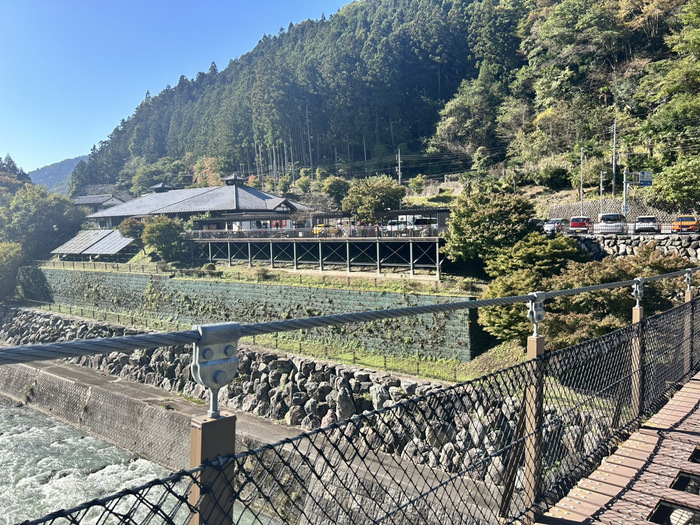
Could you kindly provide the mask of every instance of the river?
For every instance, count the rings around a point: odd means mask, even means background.
[[[135,487],[168,474],[167,470],[151,462],[137,458],[128,452],[82,432],[75,428],[24,406],[13,406],[8,400],[0,400],[0,519],[0,525],[8,525],[30,519],[36,519],[56,510],[72,507],[83,502],[110,494],[127,487]]]
[[[166,469],[83,432],[71,426],[25,406],[16,406],[5,398],[0,398],[0,525],[11,525],[27,520],[38,519],[54,511],[73,507],[81,503],[112,494],[126,488],[133,488],[169,474]],[[234,522],[243,525],[275,525],[275,521],[269,518],[234,511]]]

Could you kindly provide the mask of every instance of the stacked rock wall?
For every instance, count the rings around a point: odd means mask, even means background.
[[[219,391],[219,402],[229,408],[253,413],[266,418],[310,430],[363,412],[392,404],[409,396],[424,394],[441,386],[437,384],[398,378],[389,374],[353,368],[338,364],[319,362],[305,358],[278,354],[242,344],[239,349],[239,373],[235,380]],[[136,351],[130,354],[119,352],[70,359],[75,363],[103,373],[154,386],[195,399],[206,400],[207,391],[191,379],[190,373],[191,349],[183,345]],[[0,319],[0,342],[10,345],[35,344],[81,338],[108,337],[135,334],[135,330],[119,326],[97,323],[33,310],[5,308]]]
[[[600,259],[606,256],[623,257],[637,254],[640,246],[655,243],[655,249],[667,254],[675,254],[688,259],[692,262],[697,262],[700,254],[700,235],[679,235],[609,235],[581,236],[577,237],[578,244],[595,259]]]
[[[397,486],[395,479],[377,480],[376,491],[361,497],[368,507],[381,507],[384,498],[390,507],[398,496],[412,495],[410,475],[431,476],[427,468],[456,475],[465,471],[464,486],[487,495],[500,492],[508,466],[496,451],[508,449],[514,438],[522,402],[510,390],[487,380],[448,388],[432,383],[422,383],[385,374],[244,347],[239,351],[240,376],[220,392],[220,401],[227,406],[309,429],[326,426],[360,413],[364,416],[320,434],[330,443],[368,454],[394,456],[406,473],[409,487]],[[50,374],[38,374],[29,366],[0,367],[0,384],[3,389],[12,389],[29,399],[40,399],[55,413],[147,457],[150,450],[176,453],[175,463],[185,457],[179,447],[188,442],[184,436],[189,419],[160,407],[138,408],[106,391],[93,396],[89,387],[65,381]],[[557,480],[585,457],[597,453],[611,434],[611,414],[563,406],[545,406],[542,442],[546,473]],[[186,347],[166,347],[128,354],[118,353],[77,359],[80,364],[128,379],[137,380],[199,398],[206,396],[203,388],[189,380],[190,353]],[[13,345],[47,342],[81,335],[85,337],[122,335],[126,329],[29,310],[0,308],[0,342]],[[321,517],[339,511],[338,502],[357,502],[357,492],[367,487],[353,484],[353,455],[348,462],[324,470],[330,476],[307,485],[295,481],[283,495],[300,499],[298,509],[304,509],[307,516],[319,516],[317,523],[327,522]],[[524,473],[521,465],[516,475],[515,490],[524,489]],[[259,444],[237,435],[237,446],[242,443],[241,451]],[[164,435],[175,440],[171,450],[163,444]],[[418,506],[429,504],[431,499],[416,496]],[[483,505],[491,510],[498,503],[483,499]],[[153,458],[175,469],[183,465]],[[417,507],[406,514],[416,513],[416,519],[425,514]],[[396,523],[416,523],[408,517]],[[381,412],[365,412],[374,408],[387,408]],[[271,468],[279,467],[271,455]],[[355,509],[354,513],[361,519],[362,513]]]

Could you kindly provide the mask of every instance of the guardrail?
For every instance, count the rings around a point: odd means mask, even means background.
[[[344,314],[243,325],[232,323],[198,326],[188,331],[0,348],[0,363],[7,364],[189,343],[194,343],[192,376],[210,391],[209,419],[192,422],[203,434],[235,421],[235,417],[219,417],[217,391],[233,379],[237,367],[236,346],[241,337],[483,307],[525,303],[535,331],[528,341],[528,362],[481,378],[406,400],[274,444],[237,454],[230,450],[200,450],[192,455],[203,459],[192,470],[37,520],[29,523],[62,523],[59,518],[75,523],[89,518],[147,521],[156,517],[167,523],[242,523],[256,521],[319,523],[338,522],[443,523],[468,519],[476,523],[532,523],[545,507],[566,493],[580,474],[601,459],[614,439],[664,402],[670,392],[700,367],[698,300],[691,300],[692,276],[700,267],[666,274],[575,289],[532,293],[520,296]],[[537,331],[546,299],[630,286],[637,303],[632,315],[635,323],[600,338],[544,355],[544,341]],[[645,283],[684,276],[686,283],[686,304],[645,320],[641,304]],[[207,443],[202,434],[192,442]]]

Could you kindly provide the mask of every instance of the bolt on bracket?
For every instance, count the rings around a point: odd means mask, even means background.
[[[222,323],[224,324],[196,325],[192,328],[201,334],[200,340],[194,344],[193,359],[191,370],[193,378],[200,384],[208,388],[210,395],[210,405],[207,415],[211,418],[220,418],[218,407],[218,393],[221,388],[231,382],[236,375],[238,367],[237,349],[241,331],[239,323]]]
[[[533,334],[534,338],[538,336],[538,325],[543,319],[545,313],[544,304],[545,297],[543,292],[534,292],[528,295],[532,298],[528,303],[528,320],[533,323],[534,327]]]
[[[632,287],[632,295],[636,300],[636,306],[637,308],[641,307],[641,300],[644,294],[644,286],[645,278],[634,278],[635,283]]]

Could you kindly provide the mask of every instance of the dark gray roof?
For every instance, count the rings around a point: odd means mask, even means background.
[[[90,215],[89,218],[117,217],[127,217],[143,215],[153,215],[161,213],[159,210],[173,205],[204,193],[209,192],[216,188],[207,187],[209,188],[200,188],[173,190],[162,193],[151,193],[105,210],[102,210]]]
[[[111,233],[111,230],[84,230],[79,232],[76,236],[52,251],[53,254],[79,254]]]
[[[91,255],[115,255],[128,246],[133,242],[133,239],[129,237],[123,237],[118,230],[113,230],[110,234],[85,250],[82,254]]]
[[[63,255],[70,254],[86,254],[93,255],[97,254],[112,255],[117,253],[133,242],[133,239],[128,237],[122,237],[118,230],[85,230],[79,232],[76,236],[51,252],[53,254]]]
[[[112,194],[102,194],[98,195],[92,195],[80,196],[73,199],[73,202],[77,205],[84,205],[101,204],[111,199],[116,199],[123,202],[123,199],[118,198]]]
[[[234,212],[272,211],[282,204],[296,210],[309,210],[307,206],[243,185],[232,185],[201,188],[174,190],[163,193],[152,193],[117,206],[91,214],[88,218],[123,217],[145,215],[172,214],[186,214],[203,213],[209,211]]]

